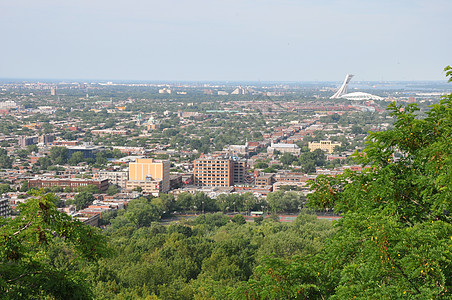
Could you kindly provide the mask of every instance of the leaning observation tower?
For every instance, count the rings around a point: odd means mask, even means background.
[[[329,98],[331,99],[333,99],[342,98],[340,97],[347,93],[347,87],[349,83],[353,77],[355,75],[347,74],[344,81],[342,85],[339,89],[334,95]]]

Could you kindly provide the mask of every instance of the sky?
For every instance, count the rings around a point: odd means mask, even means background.
[[[445,80],[443,68],[452,63],[452,37],[449,29],[452,0],[255,0],[81,0],[0,0],[0,78],[75,79],[139,80],[234,81],[342,81],[346,73],[354,74],[357,81],[386,81]]]

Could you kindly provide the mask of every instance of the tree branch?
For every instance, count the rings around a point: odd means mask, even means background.
[[[14,281],[19,280],[19,279],[29,275],[33,275],[43,273],[43,271],[34,271],[36,272],[31,272],[23,274],[16,278],[8,280],[6,280],[6,283],[10,283]]]
[[[11,235],[14,236],[18,234],[29,227],[30,226],[32,225],[32,221],[29,222],[22,228],[16,232]]]

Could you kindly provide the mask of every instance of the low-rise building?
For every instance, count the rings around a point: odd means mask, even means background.
[[[179,188],[182,186],[182,175],[180,174],[174,174],[170,175],[170,188],[171,190]]]
[[[104,147],[102,146],[86,145],[88,146],[80,146],[68,147],[68,159],[72,157],[73,154],[77,152],[81,152],[83,156],[84,159],[91,158],[95,159],[97,154],[98,153],[104,150]]]
[[[269,193],[273,191],[273,187],[270,185],[266,185],[268,186],[249,187],[251,186],[235,187],[234,190],[235,188],[235,193],[241,194],[246,193],[251,193],[256,196],[259,197],[263,196],[267,196],[268,194]]]
[[[321,149],[321,150],[325,151],[330,154],[334,152],[334,148],[337,146],[341,147],[340,146],[343,144],[339,142],[334,142],[327,140],[322,140],[324,141],[316,142],[309,142],[308,145],[309,149],[311,152],[317,149]]]
[[[240,155],[241,156],[248,157],[249,154],[248,143],[244,144],[246,145],[229,145],[224,147],[223,152],[227,153],[230,156],[232,156],[236,157]]]
[[[72,189],[81,187],[85,187],[89,185],[93,185],[97,187],[101,192],[105,192],[108,189],[109,183],[107,179],[101,180],[84,179],[76,178],[69,179],[65,178],[39,178],[35,179],[28,180],[28,189],[37,188],[41,188],[58,186],[63,188],[68,187]]]
[[[148,180],[132,181],[128,180],[126,184],[126,190],[131,191],[136,190],[140,187],[141,192],[147,194],[151,194],[155,196],[157,196],[161,193],[166,192],[169,190],[163,191],[162,185],[163,187],[163,185],[161,180]]]
[[[97,135],[123,135],[123,136],[128,134],[128,131],[126,130],[107,129],[106,129],[102,129],[98,130],[91,130],[91,133]]]
[[[74,218],[82,222],[87,225],[89,225],[93,227],[99,227],[99,225],[100,213],[90,214],[83,213],[80,213],[73,215],[73,219]]]
[[[269,153],[273,154],[275,152],[273,151],[278,151],[282,153],[291,153],[298,156],[301,152],[301,149],[295,144],[280,144],[282,143],[277,144],[271,143],[271,147],[270,145],[267,149],[267,153]]]
[[[282,186],[289,186],[297,191],[301,192],[305,195],[309,192],[309,188],[306,184],[305,182],[295,182],[291,183],[283,182],[275,182],[273,185],[273,191],[277,191],[281,189]]]
[[[124,171],[100,171],[99,174],[99,179],[107,179],[111,185],[112,184],[113,184],[118,186],[124,189],[126,188],[126,183],[128,179],[128,172]]]
[[[289,185],[297,183],[304,183],[309,180],[315,178],[315,177],[307,175],[303,173],[295,172],[280,172],[275,174],[274,178],[275,182],[280,182],[285,183]]]
[[[272,186],[275,180],[274,179],[275,174],[262,174],[264,175],[260,175],[255,178],[255,185],[258,186],[263,187],[268,186]]]
[[[182,183],[185,185],[192,185],[194,182],[194,178],[193,174],[183,174],[182,177]]]
[[[122,153],[129,155],[134,154],[143,155],[145,152],[145,148],[143,147],[130,147],[114,146],[113,149],[117,149]]]

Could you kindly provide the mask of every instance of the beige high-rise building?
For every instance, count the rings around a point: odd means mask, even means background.
[[[164,193],[169,191],[170,187],[170,176],[169,172],[170,168],[170,161],[165,161],[149,159],[138,159],[134,162],[129,163],[129,179],[127,185],[127,189],[131,189],[138,186],[142,187],[143,192],[155,194],[160,192]],[[148,187],[153,187],[151,192],[144,189]],[[150,184],[151,182],[156,184]]]

